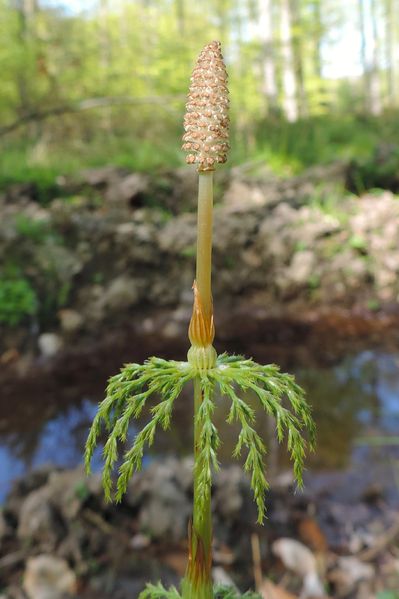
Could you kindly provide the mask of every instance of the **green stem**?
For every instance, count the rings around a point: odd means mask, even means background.
[[[196,280],[206,316],[210,315],[212,311],[211,276],[212,254],[212,234],[213,212],[213,171],[199,172],[198,206],[197,229],[197,251]]]
[[[197,499],[199,494],[198,485],[199,472],[194,469],[194,491],[193,514],[193,528],[202,540],[204,545],[206,555],[211,556],[212,532],[211,509],[211,490],[209,487],[204,510],[200,512],[197,507],[198,503]],[[202,400],[202,394],[200,380],[198,376],[194,381],[194,455],[195,463],[197,463],[200,439],[202,434],[201,426],[196,421],[197,416]]]
[[[182,584],[182,599],[213,599],[212,570],[212,529],[211,506],[211,489],[207,489],[205,505],[200,511],[198,501],[199,493],[204,491],[199,489],[199,469],[198,465],[199,445],[202,433],[201,425],[197,417],[202,401],[202,395],[200,379],[198,375],[194,380],[194,483],[193,518],[190,524],[189,547],[189,561],[185,577]],[[197,249],[196,280],[204,311],[209,318],[212,312],[211,275],[212,245],[213,201],[213,171],[208,172],[199,172],[198,212]]]
[[[182,586],[182,599],[213,599],[213,590],[211,566],[212,564],[212,528],[211,505],[211,489],[209,488],[206,498],[204,509],[198,510],[198,496],[199,492],[198,483],[199,473],[196,467],[198,458],[199,448],[199,441],[202,433],[201,426],[197,423],[195,417],[194,434],[194,484],[193,517],[192,523],[190,523],[189,545],[189,561],[186,573]],[[196,418],[202,399],[202,395],[199,376],[194,379],[194,412]]]

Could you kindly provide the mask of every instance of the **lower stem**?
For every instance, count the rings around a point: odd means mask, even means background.
[[[198,483],[199,472],[197,466],[199,447],[199,442],[202,432],[201,427],[197,421],[197,414],[202,401],[202,394],[199,376],[194,379],[194,484],[193,517],[192,522],[190,522],[189,539],[189,560],[185,577],[182,584],[182,599],[213,599],[213,589],[211,568],[212,564],[212,529],[211,506],[211,489],[209,488],[206,498],[206,502],[204,507],[200,512],[198,508],[198,498],[199,494]]]

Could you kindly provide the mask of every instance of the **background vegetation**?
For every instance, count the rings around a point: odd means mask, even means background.
[[[205,0],[193,3],[187,0],[104,0],[61,2],[41,0],[0,0],[0,63],[2,80],[0,98],[0,183],[37,179],[46,187],[59,175],[90,165],[113,163],[144,171],[154,166],[179,164],[182,159],[180,148],[181,122],[189,74],[199,49],[212,38],[221,39],[229,71],[233,121],[232,160],[236,164],[257,158],[283,174],[297,171],[306,166],[339,158],[368,157],[379,142],[395,144],[399,133],[397,106],[398,74],[394,59],[398,46],[397,0],[243,0]]]

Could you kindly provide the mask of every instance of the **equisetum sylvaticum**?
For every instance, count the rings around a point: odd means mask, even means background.
[[[102,478],[106,499],[120,501],[133,474],[141,468],[144,449],[153,443],[157,427],[169,429],[174,404],[185,385],[192,384],[194,395],[193,409],[194,427],[193,512],[189,527],[187,570],[179,591],[174,588],[166,590],[160,585],[148,585],[141,598],[156,598],[210,599],[215,596],[212,581],[212,533],[211,500],[212,471],[218,470],[219,434],[214,421],[215,400],[219,399],[227,405],[227,424],[238,423],[240,428],[233,455],[238,458],[244,452],[243,466],[249,477],[258,513],[258,522],[262,524],[265,514],[265,493],[268,489],[264,461],[267,446],[256,429],[256,413],[248,399],[249,395],[255,396],[261,408],[274,420],[277,438],[281,442],[286,439],[296,480],[301,485],[305,450],[314,445],[314,424],[302,390],[291,375],[282,373],[277,365],[262,365],[238,355],[218,354],[213,346],[215,333],[211,287],[213,199],[213,177],[216,166],[226,161],[229,147],[229,103],[226,71],[219,42],[213,41],[202,49],[192,74],[184,120],[183,148],[187,153],[186,163],[197,165],[198,174],[198,212],[196,277],[193,285],[194,295],[193,310],[188,332],[191,344],[186,361],[169,361],[153,356],[142,364],[131,363],[124,366],[118,374],[110,378],[105,398],[100,404],[87,440],[85,458],[88,471],[99,436],[105,428],[108,435],[103,451],[104,463]],[[149,421],[136,436],[131,446],[119,453],[127,441],[130,421],[141,415],[149,397],[155,395],[159,401],[151,408]]]

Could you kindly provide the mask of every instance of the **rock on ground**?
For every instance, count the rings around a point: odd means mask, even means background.
[[[24,576],[24,581],[23,585],[29,599],[67,599],[73,595],[76,589],[76,576],[68,565],[66,561],[50,555],[43,555],[45,554],[28,559]]]

